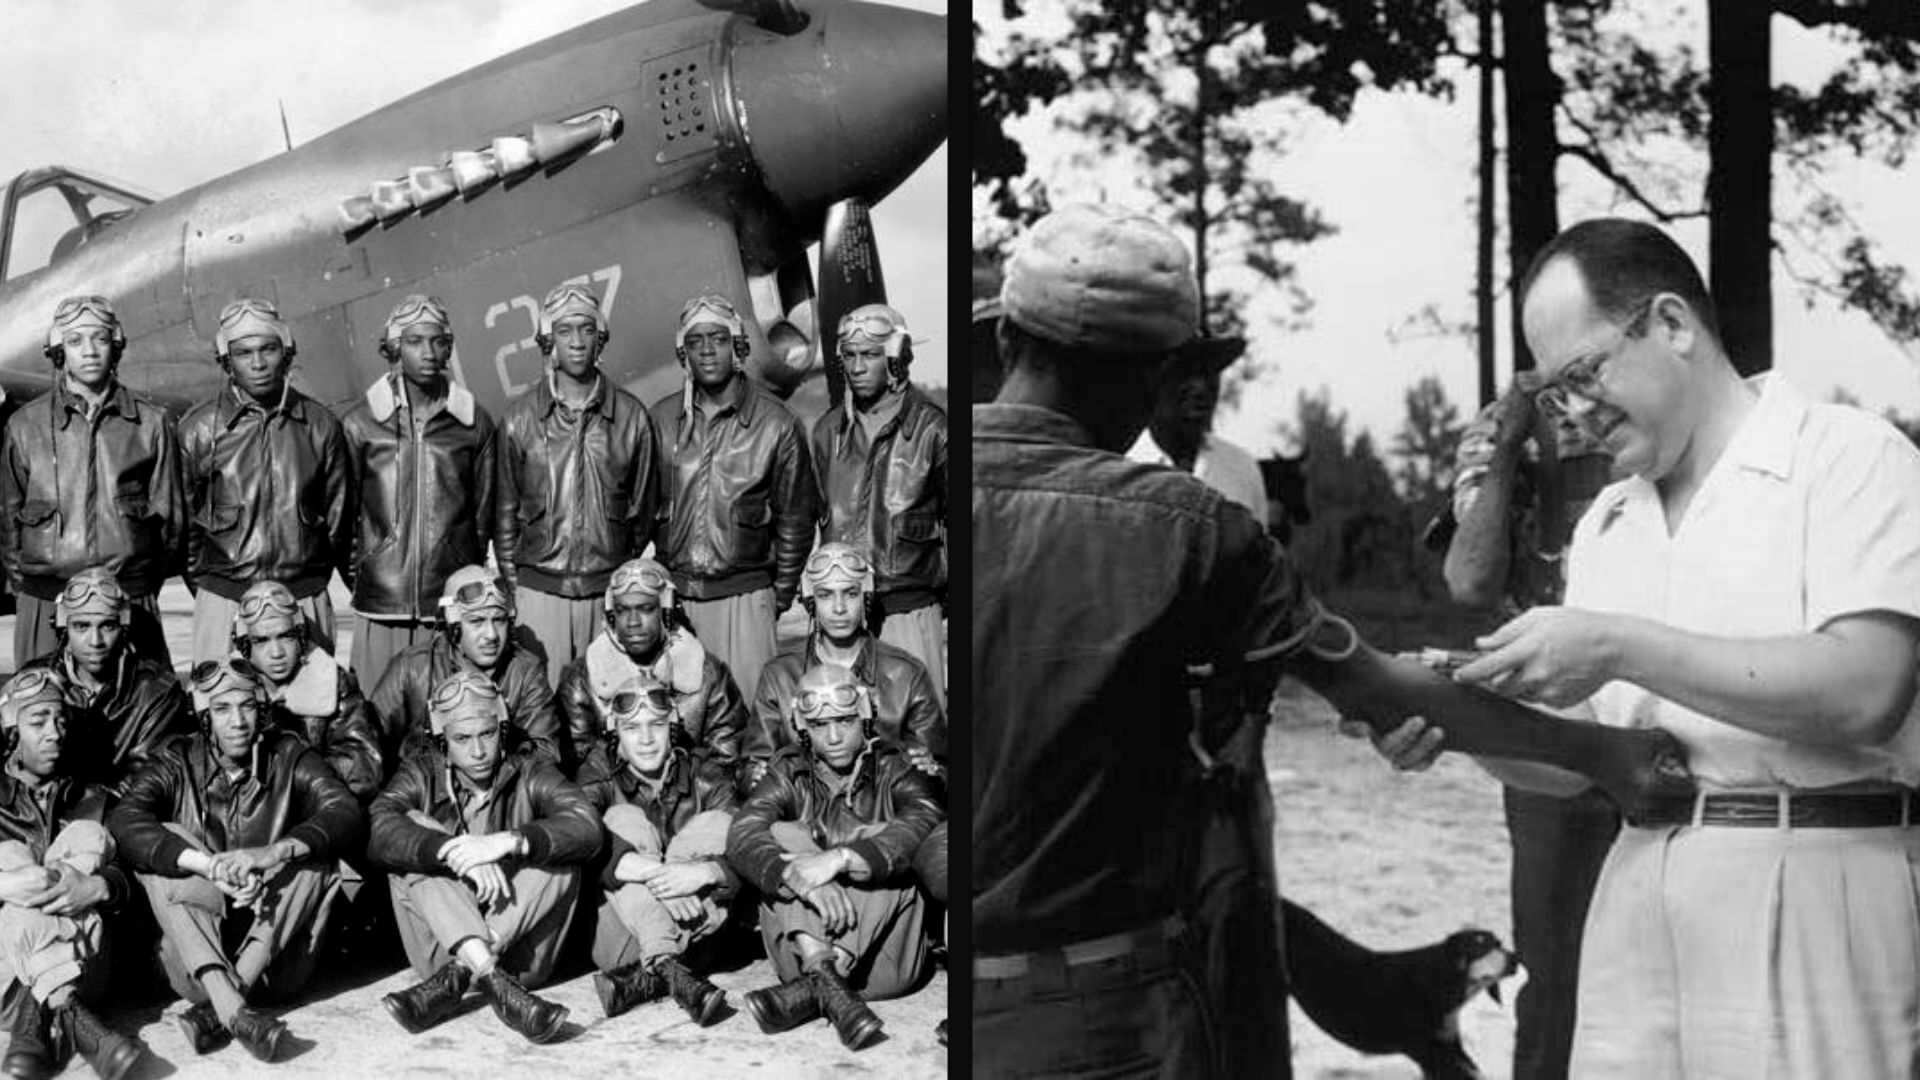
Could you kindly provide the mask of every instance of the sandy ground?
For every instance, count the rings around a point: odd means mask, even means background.
[[[1277,852],[1283,891],[1348,936],[1376,950],[1424,946],[1470,924],[1491,930],[1512,946],[1507,894],[1509,859],[1498,786],[1467,759],[1449,756],[1424,773],[1400,775],[1384,763],[1365,741],[1345,739],[1334,732],[1334,715],[1320,700],[1291,685],[1285,690],[1265,751],[1278,809]],[[1324,1035],[1295,1007],[1292,1016],[1295,1074],[1303,1080],[1417,1078],[1420,1071],[1404,1057],[1371,1057],[1348,1049]],[[1511,1006],[1524,975],[1503,983],[1504,1007],[1482,994],[1463,1010],[1461,1022],[1465,1047],[1490,1079],[1510,1076],[1514,1021]]]
[[[204,1058],[196,1057],[172,1019],[185,1008],[180,1001],[135,1004],[108,993],[105,1015],[118,1029],[144,1038],[153,1050],[132,1080],[166,1077],[440,1077],[490,1075],[524,1078],[650,1075],[700,1077],[934,1077],[948,1074],[947,1051],[934,1039],[934,1026],[948,1015],[947,974],[938,970],[929,984],[909,998],[872,1005],[887,1027],[884,1041],[857,1054],[845,1050],[823,1021],[780,1036],[765,1036],[743,1010],[702,1031],[672,1002],[652,1002],[610,1022],[603,1016],[586,969],[561,973],[559,982],[540,993],[571,1009],[566,1032],[557,1043],[536,1047],[504,1028],[477,994],[469,997],[466,1011],[424,1035],[409,1036],[388,1016],[378,999],[415,981],[397,948],[391,958],[362,957],[350,972],[321,973],[306,1003],[279,1012],[293,1035],[292,1050],[273,1066],[262,1065],[233,1044]],[[162,615],[175,661],[183,666],[190,653],[191,597],[177,582],[161,594]],[[763,959],[713,977],[738,1011],[743,993],[776,982],[770,963]],[[14,617],[0,618],[0,655],[10,667]],[[804,615],[781,625],[782,637],[804,634]],[[350,618],[342,618],[341,656],[350,654]],[[333,600],[344,617],[348,611],[346,592],[335,582]],[[64,1076],[92,1075],[77,1058]]]

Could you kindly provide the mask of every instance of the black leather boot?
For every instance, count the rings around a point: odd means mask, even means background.
[[[807,972],[807,977],[811,983],[822,1010],[835,1028],[843,1044],[849,1049],[858,1050],[870,1045],[882,1032],[882,1022],[836,971],[824,967]]]
[[[196,1054],[204,1055],[225,1046],[231,1039],[231,1034],[219,1020],[216,1012],[210,1002],[203,1002],[189,1008],[178,1017],[177,1023]]]
[[[51,1017],[45,1006],[22,987],[10,1031],[10,1044],[4,1059],[0,1061],[0,1071],[18,1080],[42,1080],[55,1074],[58,1064],[51,1027]]]
[[[658,961],[654,969],[657,975],[664,978],[667,987],[676,1002],[702,1027],[709,1026],[717,1020],[725,1004],[725,993],[706,978],[688,968],[676,957],[665,957]]]
[[[88,1063],[102,1080],[120,1080],[140,1061],[148,1049],[142,1041],[114,1032],[74,997],[59,1011],[61,1023],[76,1050]]]
[[[668,989],[665,981],[637,962],[609,972],[596,971],[593,975],[593,983],[605,1015],[610,1018],[618,1016],[643,1003],[655,1000],[665,995]]]
[[[784,1032],[820,1018],[822,1011],[810,981],[804,975],[792,981],[749,992],[744,997],[746,1006],[763,1032],[773,1034]]]
[[[382,1003],[398,1023],[409,1033],[418,1034],[438,1024],[457,1009],[470,985],[471,973],[464,964],[456,960],[450,960],[426,979],[411,987],[383,996]]]
[[[506,1026],[535,1043],[547,1043],[559,1034],[568,1012],[566,1008],[534,995],[508,974],[498,968],[478,979],[480,989],[489,998],[496,1014]]]
[[[236,1013],[230,1026],[233,1036],[256,1059],[263,1062],[271,1062],[276,1059],[288,1030],[285,1023],[259,1010],[249,1007],[242,1007]]]

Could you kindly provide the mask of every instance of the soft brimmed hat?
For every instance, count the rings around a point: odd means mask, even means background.
[[[1073,348],[1140,351],[1169,350],[1186,343],[1195,333],[1198,315],[1197,285],[1186,245],[1165,226],[1149,218],[1097,204],[1065,206],[1038,221],[1020,241],[1007,264],[1000,298],[1006,318],[1030,334]]]

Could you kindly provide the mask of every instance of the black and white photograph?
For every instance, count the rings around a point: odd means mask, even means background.
[[[1004,0],[972,10],[970,683],[972,1076],[1369,1078],[1897,1078],[1920,1069],[1920,235],[1910,159],[1920,138],[1920,8],[1886,0],[1329,0],[1314,3]]]
[[[6,1077],[837,1076],[947,1075],[947,17],[945,0],[486,0],[20,3],[7,6],[0,71],[0,567],[0,1056]]]

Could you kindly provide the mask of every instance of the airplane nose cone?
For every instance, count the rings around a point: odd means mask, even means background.
[[[910,175],[947,137],[947,18],[879,4],[816,0],[800,5],[809,20],[805,28],[786,38],[748,25],[739,31],[732,58],[734,116],[769,190],[796,219],[809,224],[820,222],[829,204],[852,196],[876,202]]]

